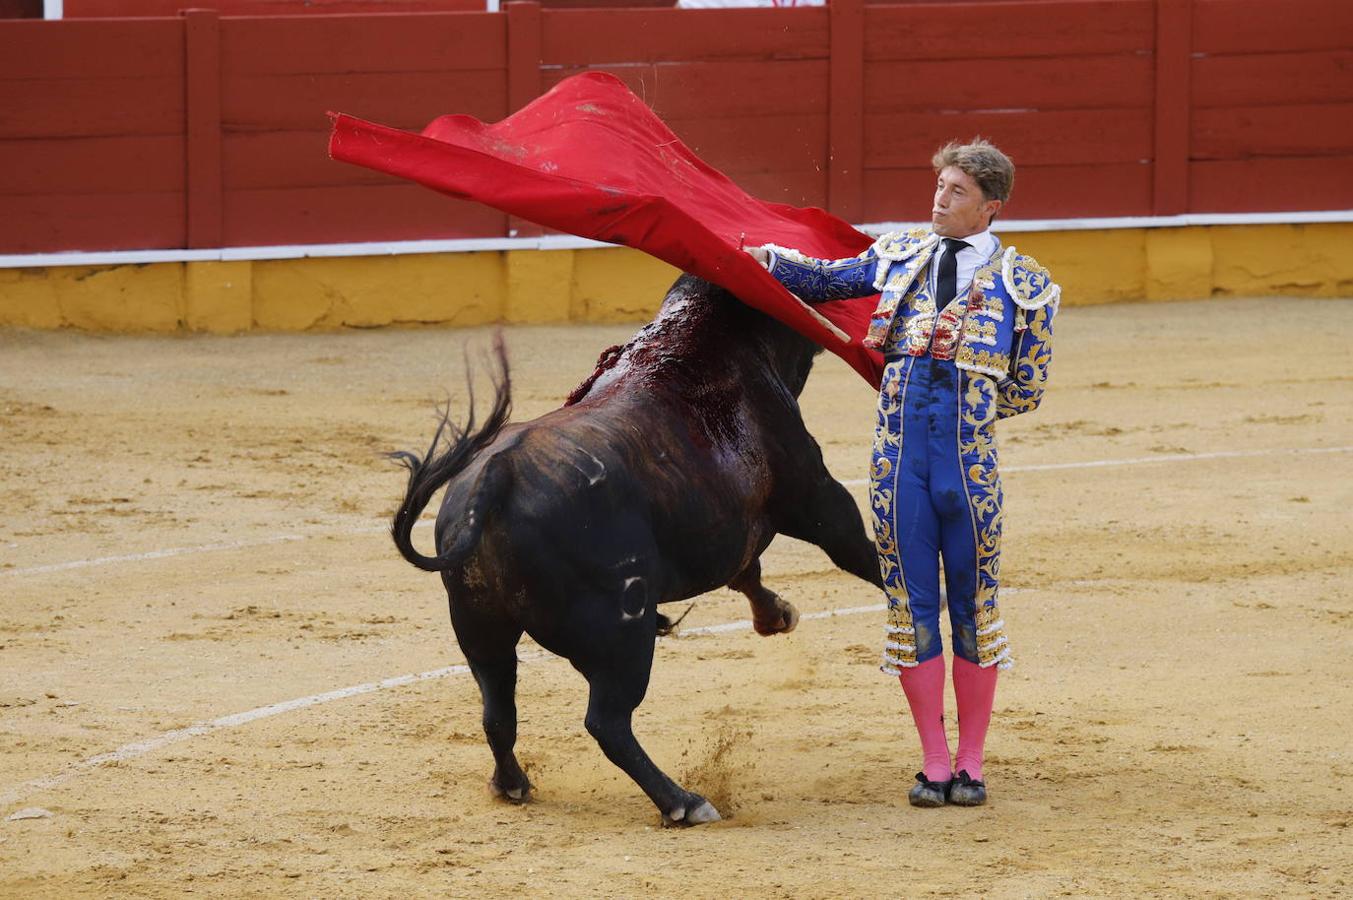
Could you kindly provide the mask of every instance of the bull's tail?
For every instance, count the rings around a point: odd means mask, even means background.
[[[468,466],[478,453],[495,438],[508,419],[511,406],[510,374],[503,342],[500,334],[495,341],[494,351],[498,364],[498,373],[493,379],[495,394],[493,405],[483,425],[476,430],[473,383],[467,368],[470,410],[463,428],[451,423],[449,405],[443,410],[439,424],[424,457],[408,451],[390,452],[389,457],[408,469],[409,477],[404,497],[393,518],[390,532],[400,553],[409,563],[426,571],[444,571],[459,563],[478,543],[485,517],[479,507],[486,505],[480,495],[492,486],[482,480],[454,542],[438,556],[422,555],[413,547],[411,533],[421,514],[437,491]]]

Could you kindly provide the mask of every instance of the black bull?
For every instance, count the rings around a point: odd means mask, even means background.
[[[607,756],[647,793],[668,823],[697,824],[719,818],[711,803],[675,783],[655,765],[632,734],[631,716],[647,692],[656,636],[671,627],[657,607],[726,585],[747,595],[758,634],[792,631],[799,614],[761,583],[759,557],[778,533],[816,544],[842,569],[881,587],[878,563],[854,499],[826,470],[819,446],[805,428],[797,402],[819,348],[806,339],[706,282],[685,275],[670,290],[656,319],[624,346],[604,354],[597,372],[562,408],[530,422],[508,425],[510,389],[504,355],[493,408],[482,427],[450,428],[444,419],[424,459],[409,453],[393,454],[410,469],[409,484],[391,529],[400,553],[415,566],[443,574],[455,634],[482,692],[484,729],[496,763],[490,787],[508,800],[526,800],[531,786],[515,757],[517,645],[523,631],[548,650],[568,659],[590,684],[585,725]],[[437,557],[422,556],[412,547],[410,530],[442,484],[449,485],[436,522]]]

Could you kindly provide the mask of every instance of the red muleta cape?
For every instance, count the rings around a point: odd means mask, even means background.
[[[739,247],[744,232],[746,246],[771,242],[823,258],[843,258],[861,253],[873,239],[819,208],[806,209],[756,200],[693,153],[617,77],[591,71],[567,79],[513,115],[491,126],[464,114],[439,117],[418,135],[334,113],[329,155],[334,158],[405,178],[455,197],[470,199],[550,228],[591,239],[633,247],[716,284],[840,356],[877,389],[881,377],[882,357],[862,346],[875,298],[820,303],[810,307],[794,296]]]

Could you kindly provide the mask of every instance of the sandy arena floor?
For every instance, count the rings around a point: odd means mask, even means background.
[[[765,555],[766,581],[807,613],[847,610],[771,640],[738,629],[663,641],[635,730],[662,767],[713,799],[729,819],[694,830],[663,830],[648,799],[604,758],[582,727],[585,682],[564,662],[522,646],[520,754],[539,790],[535,804],[515,808],[490,799],[476,687],[461,670],[220,721],[227,716],[460,663],[438,580],[400,561],[383,531],[403,478],[377,451],[424,446],[444,391],[461,398],[463,347],[486,348],[489,331],[383,331],[222,339],[102,337],[68,333],[0,333],[0,896],[535,896],[858,897],[934,895],[1328,896],[1353,891],[1353,688],[1348,669],[1353,643],[1353,301],[1221,301],[1067,309],[1060,315],[1052,388],[1042,410],[1002,428],[1006,495],[1005,612],[1018,663],[1002,680],[989,747],[989,807],[916,811],[904,799],[920,756],[898,685],[876,671],[882,622],[875,595],[808,546],[781,539]],[[518,419],[550,410],[631,327],[511,328]],[[807,418],[839,479],[865,475],[874,397],[842,363],[824,356],[803,398]],[[687,630],[747,619],[745,600],[727,589],[699,599]],[[5,819],[33,807],[49,817]]]

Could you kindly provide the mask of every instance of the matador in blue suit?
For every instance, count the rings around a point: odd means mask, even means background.
[[[980,805],[987,800],[981,760],[993,704],[997,670],[1011,666],[1011,652],[998,602],[1002,501],[994,426],[999,419],[1036,409],[1045,390],[1051,353],[1052,322],[1061,292],[1044,267],[1000,243],[989,229],[1013,184],[1014,164],[994,146],[981,140],[966,145],[948,144],[933,157],[938,178],[930,228],[885,234],[857,258],[818,260],[772,244],[750,250],[790,292],[809,302],[881,295],[865,343],[883,351],[885,361],[871,464],[870,499],[875,539],[889,604],[882,670],[900,677],[922,744],[924,766],[908,798],[914,806]],[[941,559],[952,635],[953,674],[959,719],[959,748],[952,767],[943,719],[944,661],[939,624]]]

